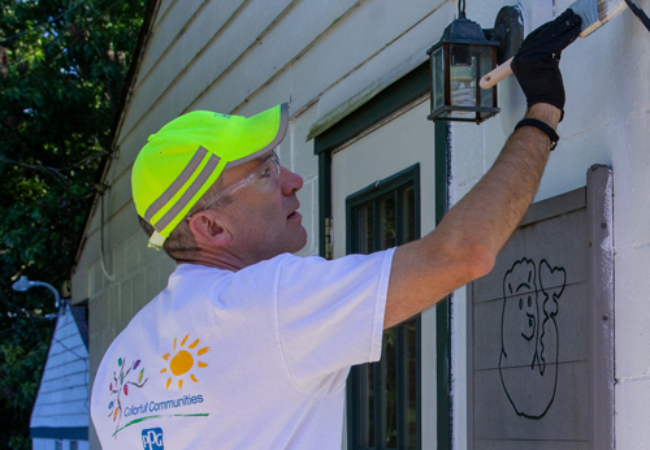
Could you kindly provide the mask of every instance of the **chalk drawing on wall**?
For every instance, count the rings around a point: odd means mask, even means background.
[[[562,267],[552,267],[545,258],[540,261],[538,268],[532,259],[523,258],[514,263],[511,269],[506,272],[503,283],[503,308],[501,332],[502,344],[499,363],[499,371],[504,391],[517,415],[532,420],[542,419],[549,410],[554,401],[558,379],[559,332],[556,320],[559,310],[559,301],[566,284],[566,270]]]

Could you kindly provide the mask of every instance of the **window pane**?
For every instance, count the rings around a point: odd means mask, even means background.
[[[384,349],[381,360],[385,361],[385,382],[384,386],[385,400],[385,423],[386,435],[385,444],[388,449],[397,449],[397,395],[396,350],[396,327],[395,327],[384,332]]]
[[[78,450],[78,441],[71,441],[70,444],[70,450]]]
[[[416,449],[418,444],[417,429],[418,425],[416,369],[417,357],[415,350],[417,319],[384,331],[381,360],[373,364],[367,364],[352,368],[356,373],[356,381],[352,388],[353,401],[359,408],[354,416],[350,418],[352,450],[397,450]],[[349,252],[367,254],[407,243],[416,239],[416,214],[414,182],[410,181],[390,189],[386,189],[352,208],[351,246]]]
[[[55,443],[55,450],[62,450],[63,448],[62,441],[58,440],[56,440]]]
[[[371,202],[358,209],[358,226],[357,235],[359,246],[358,253],[367,254],[374,252],[373,239],[374,235],[373,222],[373,207]]]
[[[379,231],[380,245],[378,250],[384,250],[395,246],[396,244],[395,200],[394,193],[389,196],[379,200],[379,222],[380,227]]]
[[[415,238],[415,200],[414,189],[412,186],[404,189],[400,192],[402,208],[401,220],[402,224],[402,231],[401,244],[405,244],[414,240]]]

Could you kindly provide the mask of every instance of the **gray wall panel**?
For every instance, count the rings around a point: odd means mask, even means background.
[[[510,368],[503,370],[503,380],[498,369],[475,372],[474,414],[475,434],[476,439],[496,439],[585,441],[589,439],[588,366],[585,362],[548,365],[544,377],[529,367]],[[546,414],[540,419],[531,419],[517,415],[514,404],[522,414],[542,415],[546,409]],[[512,404],[506,394],[504,384],[511,395]],[[520,450],[527,450],[529,447],[522,443]],[[557,368],[557,386],[554,375]]]
[[[494,267],[490,274],[475,281],[476,291],[475,302],[487,301],[501,298],[503,294],[503,275],[512,268],[514,262],[524,257],[531,259],[537,264],[546,257],[552,265],[572,268],[567,273],[567,284],[573,284],[587,280],[587,267],[585,263],[587,255],[588,246],[587,221],[586,210],[562,215],[526,226],[517,231],[499,254]]]
[[[613,337],[613,246],[611,242],[611,170],[603,166],[592,166],[587,172],[587,190],[578,190],[532,205],[523,221],[503,249],[492,272],[469,286],[467,308],[468,330],[467,368],[468,448],[473,449],[578,449],[609,450],[614,448],[613,429],[614,418]]]

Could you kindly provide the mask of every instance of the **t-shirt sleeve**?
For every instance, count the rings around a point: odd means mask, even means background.
[[[277,315],[279,336],[284,358],[290,374],[298,388],[306,393],[331,392],[344,386],[350,366],[380,360],[385,306],[394,248],[369,255],[351,255],[331,261],[316,257],[301,258],[290,256],[282,260],[277,276]]]

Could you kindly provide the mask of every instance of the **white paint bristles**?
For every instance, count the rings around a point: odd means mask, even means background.
[[[624,0],[580,0],[574,4],[578,9],[584,7],[584,10],[589,10],[589,6],[583,6],[587,3],[595,3],[598,13],[598,19],[595,21],[591,21],[587,15],[587,20],[585,22],[585,15],[581,14],[583,18],[583,30],[580,35],[580,36],[584,38],[621,13],[627,6]],[[573,12],[576,12],[575,7]]]
[[[615,17],[623,11],[627,6],[626,2],[623,0],[598,0],[597,2],[599,18],[602,24],[606,23],[610,20]]]

